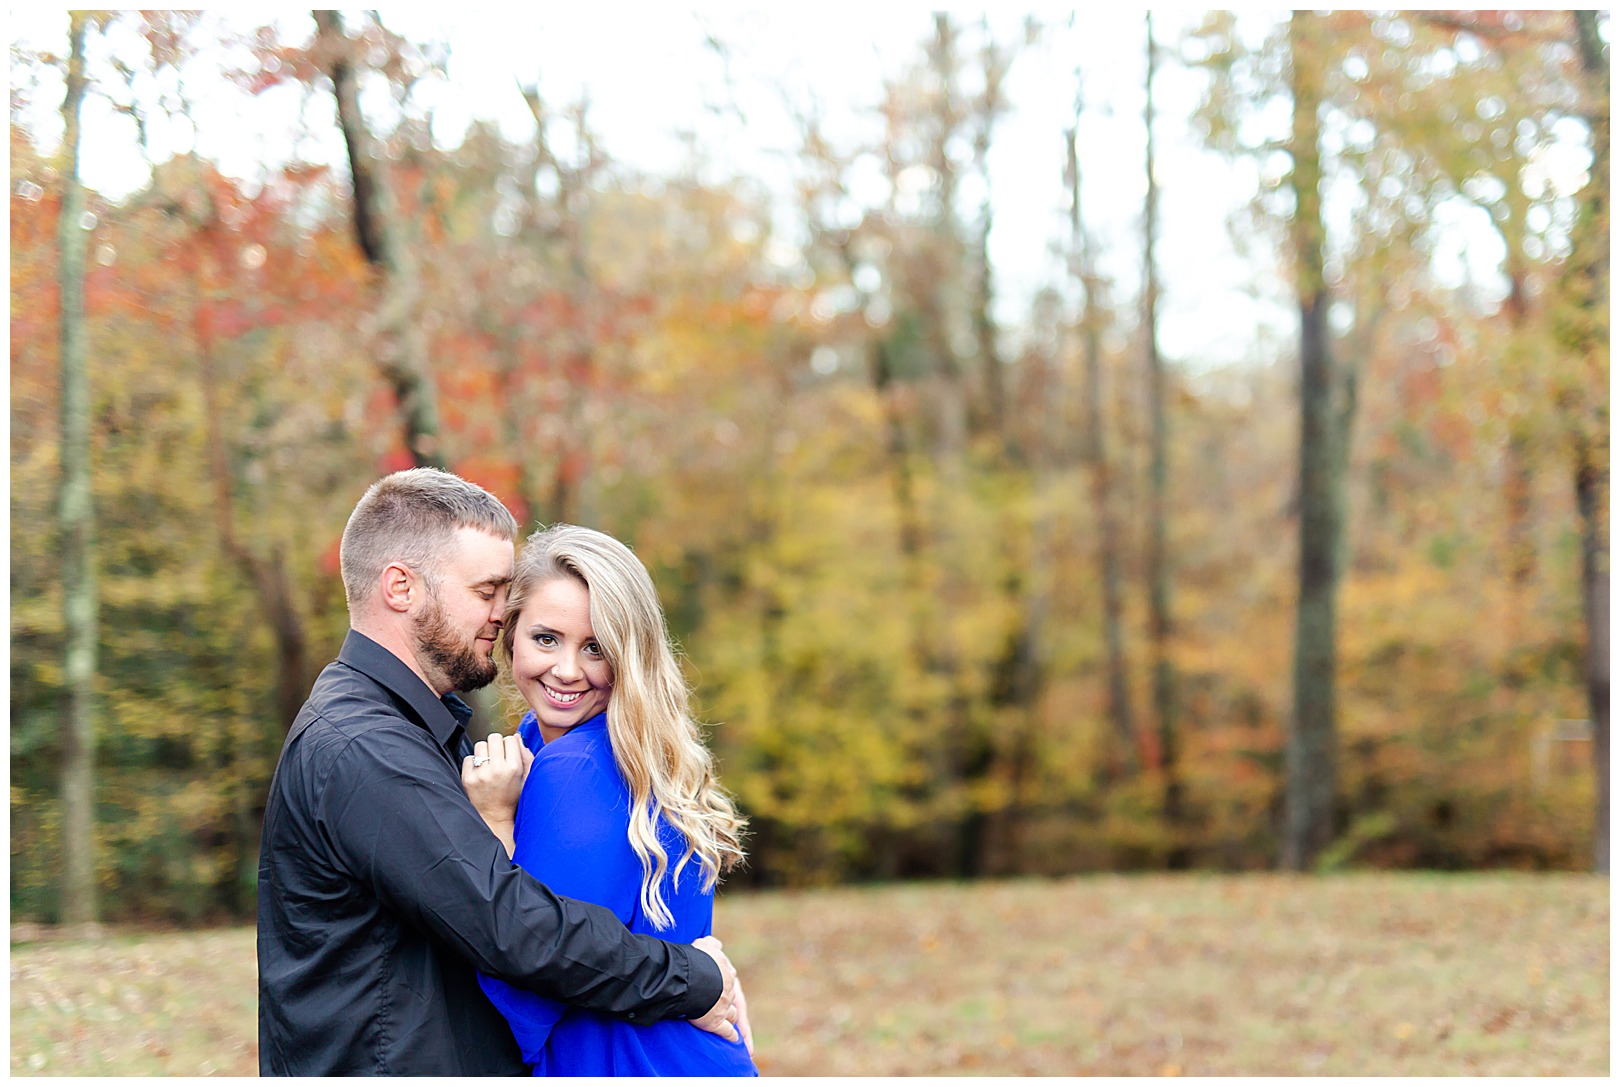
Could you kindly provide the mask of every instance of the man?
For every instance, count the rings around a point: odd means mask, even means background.
[[[340,554],[351,628],[336,662],[324,669],[286,739],[267,801],[259,872],[258,936],[261,1075],[528,1073],[509,1027],[479,989],[477,970],[557,1000],[639,1021],[681,1018],[735,1040],[734,1019],[747,1031],[731,966],[712,938],[687,947],[632,934],[605,908],[556,896],[512,863],[498,837],[501,803],[508,819],[523,772],[517,744],[468,742],[469,709],[453,692],[481,688],[497,673],[492,654],[513,569],[516,521],[493,495],[448,473],[422,467],[389,475],[367,490],[344,529]],[[474,807],[463,787],[462,774],[494,801]],[[494,761],[505,779],[493,782],[484,764]],[[488,825],[479,811],[496,809]]]

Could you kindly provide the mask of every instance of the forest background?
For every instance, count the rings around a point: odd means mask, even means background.
[[[482,119],[447,140],[433,122],[449,47],[396,33],[388,16],[325,13],[271,28],[169,11],[77,14],[60,47],[13,43],[11,63],[11,906],[13,919],[214,920],[252,915],[261,805],[287,723],[347,628],[335,557],[344,518],[373,477],[415,463],[441,464],[494,490],[525,523],[590,523],[631,543],[659,585],[726,783],[751,821],[750,862],[732,886],[1167,868],[1607,868],[1608,17],[1594,12],[1211,15],[1091,46],[1197,83],[1184,124],[1222,167],[1207,176],[1153,169],[1154,82],[1114,87],[1087,68],[1066,15],[1007,29],[964,16],[917,14],[913,49],[872,85],[848,88],[868,123],[840,129],[817,99],[781,89],[794,132],[782,186],[736,171],[729,144],[690,139],[687,162],[657,172],[615,156],[586,99],[558,98],[532,71],[510,86],[534,123],[521,139]],[[1238,187],[1248,196],[1223,209],[1257,314],[1236,357],[1201,357],[1195,333],[1162,350],[1159,190]],[[251,177],[165,139],[205,125],[199,66],[244,97],[291,94],[303,120],[342,133],[341,162],[268,146]],[[1050,176],[991,170],[1020,64],[1073,69]],[[106,195],[80,185],[77,93],[118,115],[151,169],[135,192]],[[1028,296],[1013,296],[997,216],[1027,203],[1052,209]],[[1084,136],[1110,103],[1143,124],[1129,151]],[[1141,202],[1129,215],[1093,211],[1086,194],[1128,173]],[[748,48],[715,25],[693,33],[722,72]],[[1231,293],[1212,263],[1172,279],[1183,298]],[[747,135],[747,94],[716,102],[728,141]]]

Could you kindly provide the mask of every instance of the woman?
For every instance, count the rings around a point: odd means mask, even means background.
[[[511,681],[530,708],[519,729],[535,756],[518,803],[512,860],[560,895],[596,902],[612,910],[631,930],[687,944],[711,933],[713,889],[718,876],[743,858],[739,836],[744,823],[713,777],[710,757],[689,714],[687,689],[669,642],[656,592],[643,565],[625,545],[602,533],[572,525],[557,525],[533,535],[518,556],[500,638]],[[746,1047],[679,1021],[637,1025],[563,1005],[483,976],[484,991],[507,1018],[535,1075],[758,1075]]]

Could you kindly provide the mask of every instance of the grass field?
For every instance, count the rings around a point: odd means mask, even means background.
[[[1316,878],[1279,876],[1108,876],[972,885],[929,884],[721,897],[716,928],[745,978],[761,1070],[768,1075],[1342,1075],[1607,1075],[1609,1071],[1609,882],[1583,875],[1378,873]],[[251,1075],[256,1073],[256,991],[252,929],[143,935],[118,932],[93,941],[13,942],[11,953],[11,1072],[16,1075]]]

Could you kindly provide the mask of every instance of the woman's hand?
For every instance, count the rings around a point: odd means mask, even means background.
[[[461,780],[468,797],[491,830],[504,843],[509,859],[515,850],[514,841],[515,812],[521,791],[534,756],[518,735],[503,736],[493,732],[486,741],[478,741],[474,746],[474,755],[463,760]]]

